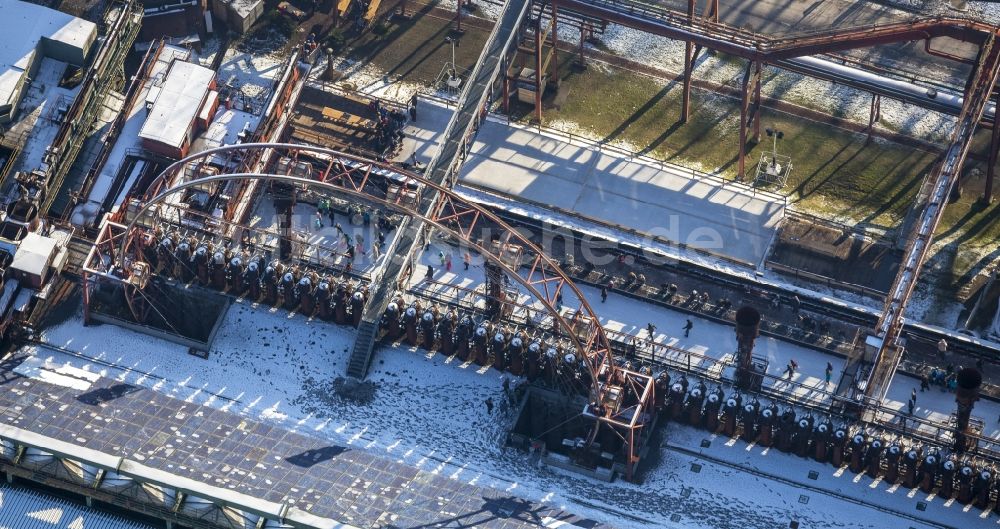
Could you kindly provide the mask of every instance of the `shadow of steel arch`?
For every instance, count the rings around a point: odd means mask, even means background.
[[[553,318],[562,334],[582,358],[590,377],[589,403],[582,414],[609,426],[628,446],[627,477],[631,479],[633,463],[638,462],[638,436],[649,420],[653,401],[653,382],[649,373],[640,373],[618,366],[614,359],[609,340],[597,316],[582,293],[565,272],[532,241],[492,213],[458,195],[450,189],[427,180],[420,175],[380,162],[319,147],[289,144],[258,143],[218,147],[189,156],[170,165],[148,187],[126,228],[118,253],[123,263],[131,247],[133,263],[144,261],[136,238],[147,236],[141,222],[171,195],[194,187],[223,182],[280,182],[314,188],[371,202],[398,213],[422,219],[434,228],[467,245],[511,276],[532,295]],[[185,170],[193,164],[207,164],[246,170],[245,160],[264,161],[262,167],[273,167],[277,159],[321,161],[326,167],[312,168],[307,176],[300,176],[270,172],[228,172],[184,180]],[[416,189],[413,196],[420,197],[431,191],[438,193],[439,199],[428,215],[421,214],[422,203],[419,199],[407,200],[402,192],[393,197],[375,182],[373,176]],[[575,296],[579,303],[569,320],[553,306],[561,301],[563,289]],[[515,267],[509,265],[502,254],[509,244],[524,250]],[[474,235],[486,227],[500,231],[499,236],[488,245],[479,242]],[[632,401],[624,403],[623,392],[632,395]],[[589,440],[593,441],[598,431],[595,426]],[[386,254],[398,259],[388,248]]]

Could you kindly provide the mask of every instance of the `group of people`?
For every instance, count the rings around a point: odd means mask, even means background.
[[[312,221],[314,229],[318,231],[326,227],[325,219],[329,218],[329,225],[335,228],[338,236],[337,245],[337,250],[343,252],[348,257],[348,266],[358,256],[368,256],[369,252],[362,234],[351,235],[337,222],[335,209],[328,198],[320,198],[317,202],[317,207]],[[376,261],[382,254],[382,249],[386,242],[386,230],[390,228],[389,221],[383,216],[378,216],[374,239],[371,243],[371,258]],[[351,205],[348,209],[347,215],[355,224],[359,221],[367,231],[373,222],[373,213],[369,208]]]
[[[962,370],[960,365],[957,370],[952,364],[948,364],[945,369],[935,367],[921,375],[921,383],[920,392],[929,391],[932,386],[940,386],[940,391],[954,392],[957,388],[957,371]]]
[[[373,150],[386,156],[397,151],[402,144],[404,136],[403,129],[406,123],[406,114],[400,111],[389,109],[383,106],[380,100],[373,98],[369,103],[369,110],[373,113],[376,126],[375,136],[373,140]]]
[[[452,259],[451,252],[446,253],[442,250],[437,253],[437,261],[441,269],[443,269],[449,273],[452,269]],[[464,270],[468,271],[472,262],[472,256],[470,252],[466,251],[462,256]],[[427,264],[425,274],[425,279],[429,280],[433,279],[434,269],[433,265]]]

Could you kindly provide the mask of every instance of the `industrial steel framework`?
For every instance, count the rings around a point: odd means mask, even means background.
[[[146,262],[143,248],[156,243],[148,222],[155,211],[177,209],[163,200],[188,188],[233,181],[271,181],[312,188],[348,197],[419,219],[440,232],[468,246],[522,285],[553,318],[559,335],[568,339],[589,373],[590,393],[583,415],[595,420],[591,441],[602,424],[620,435],[626,450],[626,479],[632,479],[635,464],[639,461],[642,435],[650,417],[654,398],[652,376],[621,367],[614,359],[608,338],[596,315],[584,296],[557,264],[530,240],[490,212],[468,201],[447,188],[414,173],[403,171],[391,165],[319,147],[272,143],[257,143],[214,148],[188,157],[169,166],[154,181],[125,226],[105,224],[84,265],[84,285],[89,286],[91,277],[114,281],[129,286],[138,296],[152,269]],[[308,176],[292,176],[287,174],[234,172],[181,181],[184,168],[192,164],[217,163],[220,158],[233,161],[259,158],[258,154],[266,150],[274,160],[281,158],[322,161]],[[426,189],[439,194],[440,200],[428,214],[422,214],[415,197]],[[565,291],[571,303],[577,303],[570,317],[565,317],[554,307]],[[415,193],[390,193],[379,181],[409,186]],[[478,240],[477,235],[485,229],[492,234],[491,241]],[[510,258],[512,249],[516,249],[516,261]]]
[[[994,168],[1000,146],[1000,132],[993,119],[985,119],[985,110],[991,99],[1000,63],[994,42],[1000,28],[972,20],[948,17],[936,17],[860,27],[826,29],[776,38],[718,23],[718,0],[707,0],[701,15],[697,15],[696,0],[688,0],[687,12],[683,13],[631,0],[551,0],[553,17],[558,15],[556,9],[636,29],[660,36],[686,42],[683,97],[681,122],[689,117],[690,88],[693,65],[701,48],[708,48],[748,60],[741,87],[738,178],[745,176],[746,144],[750,134],[759,139],[760,81],[762,67],[795,58],[908,41],[926,41],[925,49],[930,54],[959,62],[976,64],[964,90],[964,99],[958,126],[946,151],[944,161],[929,174],[925,183],[929,190],[929,198],[913,206],[919,212],[918,220],[906,234],[907,245],[900,270],[888,295],[880,318],[872,337],[861,336],[838,388],[838,406],[881,398],[888,387],[901,355],[898,339],[904,313],[952,189],[958,180],[976,127],[985,124],[992,127],[985,198],[991,199]],[[976,61],[939,52],[930,47],[933,38],[949,38],[979,46],[980,51]],[[872,99],[869,132],[880,114],[880,99]]]

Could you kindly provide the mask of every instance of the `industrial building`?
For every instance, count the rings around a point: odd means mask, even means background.
[[[163,84],[153,89],[147,97],[148,113],[145,121],[139,133],[143,147],[154,153],[174,158],[182,158],[186,156],[197,133],[206,129],[211,122],[219,105],[218,93],[215,89],[215,71],[186,61],[175,61],[169,67]]]
[[[10,84],[0,224],[0,389],[0,474],[14,485],[47,487],[80,504],[171,528],[377,529],[431,527],[606,529],[705,527],[989,527],[1000,512],[999,344],[914,320],[906,312],[978,128],[990,131],[986,198],[1000,147],[996,114],[1000,27],[965,17],[926,16],[785,34],[743,29],[720,17],[720,1],[524,0],[499,1],[475,21],[485,38],[471,69],[459,72],[454,55],[438,86],[417,88],[354,57],[325,56],[318,39],[336,29],[363,41],[383,18],[403,14],[386,39],[416,23],[404,3],[336,1],[297,26],[292,37],[258,53],[252,40],[217,37],[221,47],[202,54],[179,22],[205,18],[192,32],[205,39],[217,16],[236,34],[250,31],[264,4],[255,0],[137,3],[118,0],[93,22],[18,1],[13,13],[45,17],[25,33],[33,47],[10,53]],[[871,122],[853,140],[871,136],[883,96],[951,117],[947,137],[898,231],[901,243],[881,271],[890,284],[867,306],[838,291],[833,281],[791,282],[818,276],[817,268],[770,267],[796,207],[775,183],[792,169],[784,158],[762,156],[756,172],[745,164],[752,138],[760,136],[765,67],[848,86],[871,98]],[[712,49],[740,66],[735,98],[739,144],[728,145],[737,180],[655,159],[586,135],[558,134],[542,120],[564,71],[567,32],[579,32],[578,61],[586,63],[587,39],[612,27],[671,40],[684,50],[677,123],[663,127],[687,127],[699,58]],[[891,69],[836,54],[890,45],[962,70],[932,89]],[[468,14],[461,2],[424,7],[455,41]],[[844,257],[829,249],[809,256],[835,269]],[[865,246],[847,226],[833,236]],[[15,521],[34,515],[19,498]],[[419,57],[418,43],[404,43],[404,55]],[[78,83],[62,80],[80,66]],[[284,13],[308,17],[292,4]]]
[[[10,122],[15,116],[26,88],[36,73],[43,57],[48,57],[80,67],[85,66],[98,33],[96,24],[52,9],[20,0],[3,0],[0,5],[3,15],[0,19],[0,31],[4,36],[4,44],[0,49],[0,124]]]

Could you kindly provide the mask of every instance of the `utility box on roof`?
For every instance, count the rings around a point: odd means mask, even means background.
[[[11,273],[13,277],[20,280],[22,285],[32,288],[38,289],[46,282],[53,267],[53,262],[58,252],[58,245],[55,239],[39,235],[37,233],[31,232],[20,242],[10,266]]]

